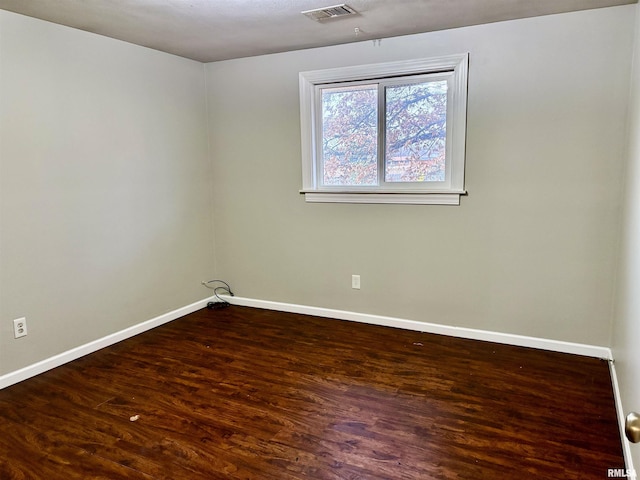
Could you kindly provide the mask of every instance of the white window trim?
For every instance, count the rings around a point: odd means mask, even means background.
[[[466,194],[464,180],[468,61],[468,53],[455,55],[330,69],[303,72],[299,74],[302,159],[302,188],[299,193],[305,194],[306,202],[369,203],[436,204],[459,205],[459,196]],[[315,86],[320,84],[426,73],[447,72],[453,72],[452,91],[452,120],[447,119],[447,129],[451,131],[450,188],[438,191],[426,189],[414,192],[403,189],[382,191],[378,189],[340,189],[322,190],[318,188],[314,158],[316,149],[314,133],[316,120],[315,103]]]

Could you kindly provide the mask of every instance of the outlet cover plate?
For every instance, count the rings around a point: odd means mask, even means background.
[[[27,326],[26,319],[27,318],[24,317],[16,319],[13,320],[14,328],[14,338],[18,338],[23,337],[27,335]]]

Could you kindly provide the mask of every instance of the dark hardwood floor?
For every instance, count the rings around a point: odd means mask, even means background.
[[[624,467],[607,362],[596,359],[368,325],[235,306],[225,310],[202,310],[59,368],[0,391],[0,479],[274,479],[598,479],[607,479],[607,469]]]

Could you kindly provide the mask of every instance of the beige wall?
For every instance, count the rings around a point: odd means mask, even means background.
[[[598,345],[610,346],[625,144],[625,122],[635,6],[624,6],[382,40],[380,47],[368,42],[204,65],[99,36],[0,11],[0,376],[208,296],[199,282],[214,275],[230,280],[237,295]],[[459,207],[429,206],[306,204],[298,191],[301,186],[298,71],[466,52],[470,53],[466,196]],[[11,319],[27,316],[30,335],[14,341]],[[350,289],[350,275],[362,275],[362,290]]]
[[[362,312],[444,324],[606,346],[610,344],[627,101],[635,5],[491,24],[384,40],[380,46],[367,42],[207,64],[207,75],[211,155],[214,168],[214,208],[217,271],[240,296]],[[469,194],[459,207],[429,206],[307,204],[298,192],[301,186],[298,71],[470,52],[470,56],[466,184]],[[350,289],[351,274],[361,274],[362,290]]]
[[[199,282],[212,274],[211,180],[207,146],[203,64],[0,10],[0,330],[0,374],[7,373],[209,296]],[[28,318],[29,336],[14,340],[11,320],[23,316]]]
[[[628,166],[623,222],[624,226],[620,251],[620,265],[618,285],[618,301],[614,326],[614,334],[612,346],[625,414],[633,411],[640,412],[640,325],[640,143],[640,11],[636,11],[636,33],[631,94],[629,105],[629,131],[627,156]],[[632,445],[631,450],[636,470],[640,473],[640,445]]]

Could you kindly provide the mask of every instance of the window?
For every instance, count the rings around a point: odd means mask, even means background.
[[[465,193],[464,184],[466,109],[468,54],[454,56],[314,71],[300,73],[303,187],[301,191],[309,202],[459,204],[459,196]]]

